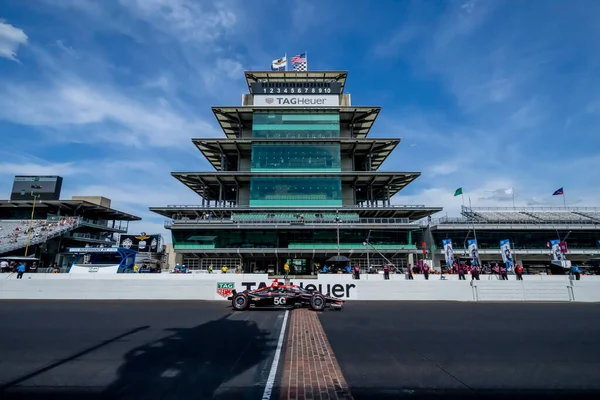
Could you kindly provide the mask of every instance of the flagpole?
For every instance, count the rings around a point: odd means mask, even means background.
[[[305,51],[306,66],[306,70],[308,73],[308,54],[306,50]]]
[[[472,218],[472,223],[474,238],[477,248],[477,254],[478,256],[476,260],[478,266],[481,266],[481,262],[479,256],[477,239],[476,232],[475,224],[475,220],[476,219]],[[472,211],[471,199],[469,195],[469,206],[471,213]]]
[[[287,51],[285,54],[285,70],[287,73],[288,69],[288,64],[287,55]]]
[[[515,191],[513,186],[512,191],[512,195],[513,209],[516,210],[515,203]]]
[[[567,208],[566,205],[566,197],[564,189],[564,185],[563,188],[563,202],[565,210]]]
[[[463,192],[461,187],[461,194],[462,202],[462,204],[463,208],[465,204],[464,201],[464,193],[462,193]]]

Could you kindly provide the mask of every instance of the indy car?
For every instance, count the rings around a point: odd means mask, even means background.
[[[241,292],[232,291],[232,295],[227,298],[231,300],[233,309],[237,311],[242,311],[248,309],[289,309],[307,307],[316,311],[321,311],[328,308],[340,311],[345,301],[341,299],[327,295],[322,294],[316,290],[310,290],[294,285],[286,285],[275,280],[270,286],[266,286],[255,290],[245,290]]]

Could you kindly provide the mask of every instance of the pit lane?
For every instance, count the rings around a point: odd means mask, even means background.
[[[234,313],[227,302],[163,301],[1,301],[0,306],[0,399],[118,399],[185,399],[189,398],[242,399],[261,399],[272,363],[284,315],[284,311],[254,311]]]
[[[473,398],[496,399],[600,399],[600,347],[598,340],[600,333],[600,304],[522,303],[376,302],[353,301],[348,303],[342,312],[326,312],[320,314],[320,319],[354,399],[456,399]]]

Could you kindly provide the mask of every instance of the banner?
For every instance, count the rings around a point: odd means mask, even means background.
[[[477,241],[475,240],[468,240],[468,251],[473,263],[476,265],[480,265]]]
[[[135,250],[139,252],[149,252],[156,253],[160,251],[160,235],[149,235],[143,232],[138,235],[120,235],[120,242],[119,246],[129,249]]]
[[[506,265],[507,271],[508,271],[512,270],[513,262],[513,258],[509,240],[508,239],[506,240],[501,240],[500,243],[500,248],[502,256],[503,261]]]
[[[564,257],[560,247],[560,241],[558,240],[552,240],[550,241],[553,260],[556,261],[562,261]]]
[[[274,94],[272,95],[253,95],[253,106],[258,107],[340,107],[340,95],[314,95],[310,94],[302,95],[280,95]]]
[[[445,256],[446,265],[451,266],[454,262],[454,257],[452,243],[451,239],[443,239],[443,244]]]

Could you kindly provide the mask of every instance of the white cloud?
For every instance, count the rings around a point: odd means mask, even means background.
[[[45,164],[4,162],[0,164],[0,175],[50,175],[69,176],[79,174],[81,173],[81,169],[74,162],[64,163],[51,163]]]
[[[215,136],[217,132],[215,126],[205,122],[192,114],[184,113],[174,109],[169,102],[163,99],[139,99],[106,87],[74,81],[72,82],[59,82],[53,86],[39,85],[20,85],[8,84],[4,89],[4,96],[0,97],[0,118],[23,125],[54,128],[58,129],[60,139],[81,142],[102,142],[127,144],[137,146],[176,147],[188,146],[190,136]]]
[[[120,0],[120,4],[126,8],[136,17],[152,25],[156,29],[182,40],[199,42],[211,46],[213,41],[220,38],[227,30],[233,30],[238,18],[229,3],[215,3],[213,7],[208,7],[204,4],[182,0]]]
[[[2,57],[18,62],[16,52],[20,45],[26,45],[28,38],[24,31],[0,20],[0,57]]]

